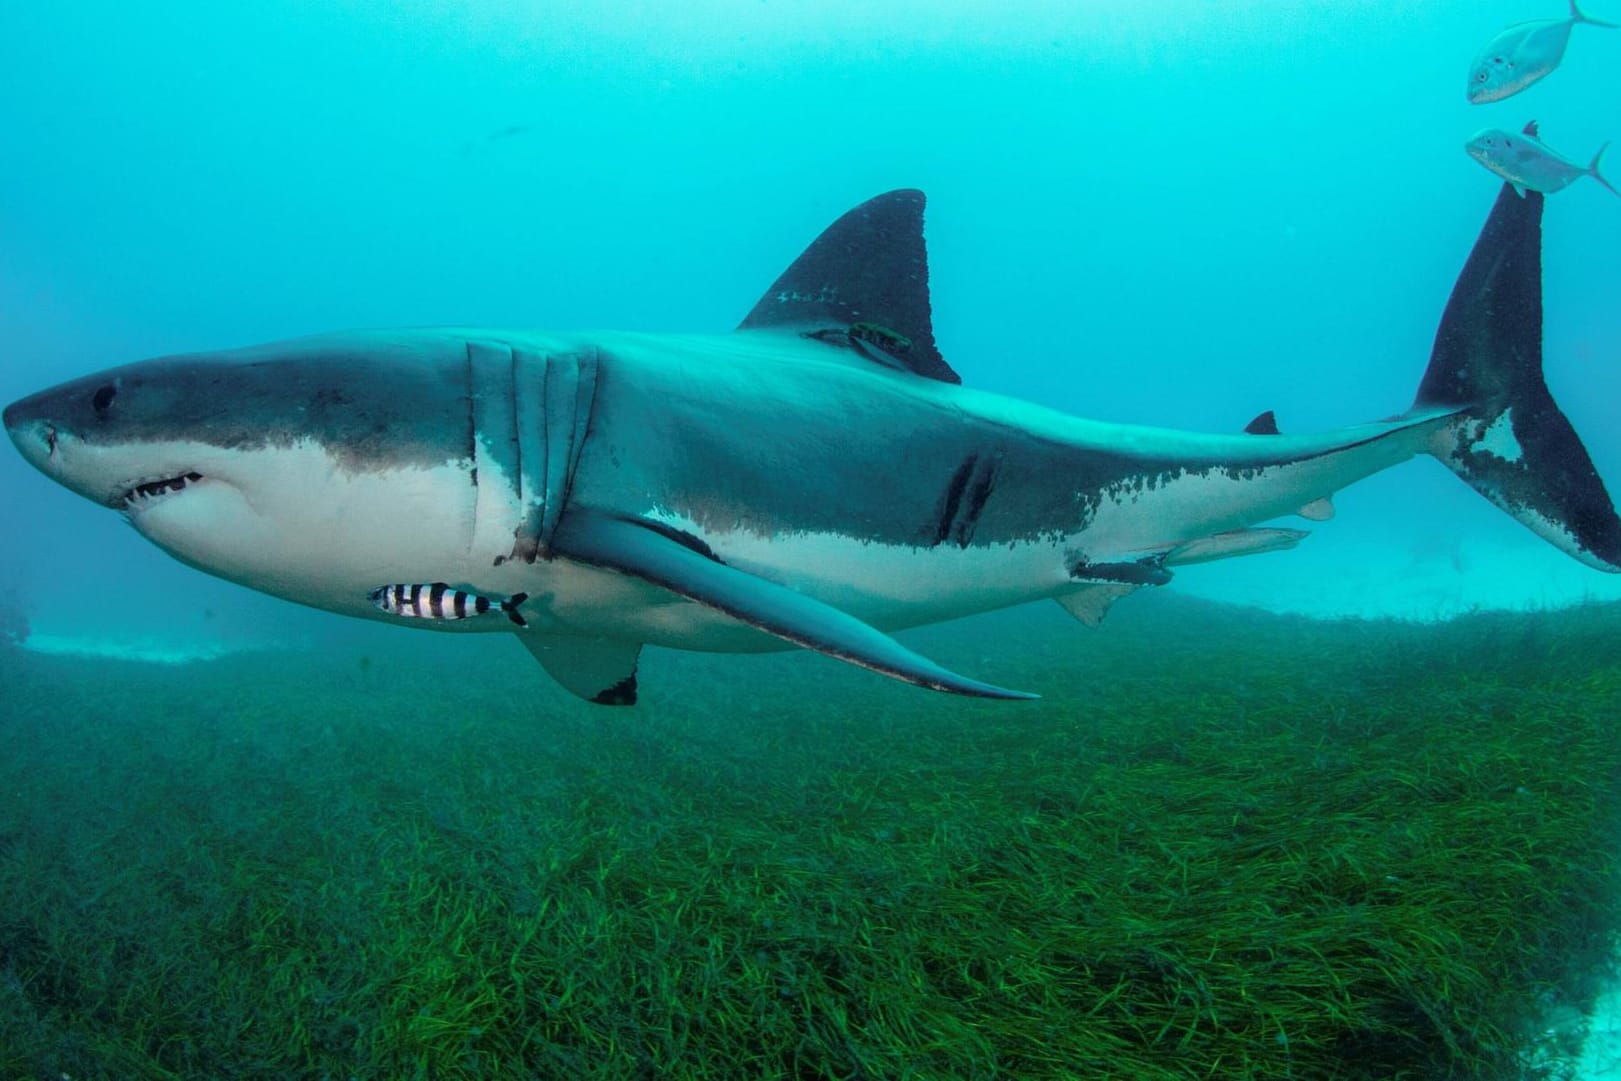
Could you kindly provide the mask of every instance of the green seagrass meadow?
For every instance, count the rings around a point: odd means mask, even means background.
[[[1621,607],[1471,616],[1442,625],[1309,621],[1156,596],[1130,599],[1095,632],[1044,606],[905,636],[950,668],[1045,695],[1035,704],[984,703],[926,693],[807,654],[730,658],[648,652],[638,709],[592,709],[558,692],[513,643],[398,634],[373,653],[251,653],[178,667],[0,652],[0,1079],[921,1078],[1516,1078],[1548,1073],[1615,957],[1621,815]]]

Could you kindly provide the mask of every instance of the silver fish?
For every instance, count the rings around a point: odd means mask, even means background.
[[[505,601],[449,587],[445,582],[427,584],[398,584],[381,586],[370,591],[369,598],[378,609],[400,617],[439,620],[458,620],[495,611],[504,612],[513,623],[521,627],[528,625],[517,609],[529,596],[525,593],[517,593]]]
[[[1579,23],[1608,28],[1617,28],[1620,24],[1605,22],[1588,17],[1579,10],[1578,0],[1570,0],[1570,14],[1568,18],[1529,21],[1509,26],[1490,41],[1470,67],[1467,94],[1470,103],[1480,104],[1498,101],[1513,95],[1552,73],[1562,61],[1572,28]]]
[[[1537,124],[1533,119],[1519,135],[1496,129],[1487,129],[1478,133],[1465,144],[1466,153],[1512,185],[1522,198],[1528,189],[1546,194],[1559,191],[1583,176],[1590,176],[1614,194],[1621,194],[1599,171],[1600,159],[1610,143],[1601,146],[1586,168],[1561,156],[1539,140]]]

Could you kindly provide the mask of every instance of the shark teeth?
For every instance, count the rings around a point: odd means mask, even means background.
[[[184,490],[188,484],[204,479],[198,472],[188,472],[182,475],[151,481],[137,483],[125,491],[122,498],[125,507],[132,509],[146,504],[154,499]]]

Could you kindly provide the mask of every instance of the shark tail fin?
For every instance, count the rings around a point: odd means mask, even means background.
[[[1601,160],[1605,152],[1611,144],[1606,141],[1594,155],[1587,169],[1588,173],[1599,183],[1614,194],[1621,198],[1621,192],[1616,189],[1609,180],[1602,175],[1599,168]]]
[[[1542,339],[1541,220],[1545,197],[1534,191],[1519,199],[1505,185],[1449,298],[1412,414],[1431,413],[1438,421],[1427,450],[1498,507],[1568,554],[1597,569],[1621,573],[1621,519],[1579,436],[1551,396],[1543,377]]]
[[[1586,24],[1606,28],[1621,28],[1621,24],[1603,21],[1589,17],[1580,10],[1578,0],[1570,0],[1570,16],[1573,23]]]

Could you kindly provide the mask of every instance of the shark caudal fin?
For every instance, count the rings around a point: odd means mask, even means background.
[[[1581,440],[1552,397],[1543,379],[1542,335],[1541,219],[1545,196],[1532,191],[1520,198],[1505,184],[1448,301],[1413,412],[1455,410],[1455,415],[1433,435],[1428,451],[1501,509],[1568,554],[1597,569],[1621,573],[1621,520]]]

